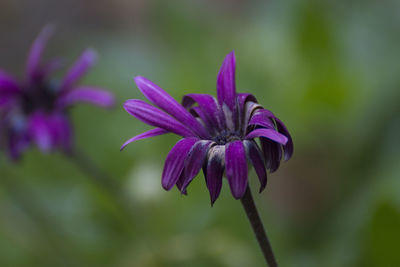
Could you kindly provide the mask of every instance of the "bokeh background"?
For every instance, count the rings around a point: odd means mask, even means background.
[[[175,189],[170,192],[162,191],[160,180],[164,158],[178,138],[170,135],[140,141],[119,152],[120,145],[127,139],[149,128],[122,110],[123,100],[142,97],[131,79],[135,75],[144,75],[159,84],[178,100],[187,92],[215,94],[216,74],[225,55],[235,48],[237,59],[237,82],[239,91],[253,93],[264,106],[270,109],[286,123],[294,138],[295,154],[289,162],[283,163],[279,171],[269,176],[267,190],[255,198],[278,259],[282,266],[400,266],[400,141],[400,2],[396,0],[332,1],[313,0],[265,1],[226,0],[222,1],[102,0],[2,0],[0,4],[0,67],[22,77],[26,54],[31,43],[43,26],[50,22],[57,26],[57,33],[51,41],[45,56],[63,55],[70,64],[85,47],[94,47],[100,55],[98,63],[83,82],[108,88],[117,95],[118,104],[114,110],[108,111],[89,106],[77,106],[72,113],[77,145],[82,154],[88,156],[121,187],[117,201],[87,175],[77,164],[60,153],[42,155],[34,147],[17,163],[10,162],[1,150],[0,191],[0,266],[263,266],[263,259],[239,201],[233,200],[226,182],[217,203],[211,208],[202,173],[190,186],[188,196],[183,196]],[[258,185],[253,172],[250,178],[254,193]]]

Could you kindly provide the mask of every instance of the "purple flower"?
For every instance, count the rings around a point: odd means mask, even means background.
[[[61,148],[67,151],[71,149],[72,143],[72,131],[68,113],[68,107],[79,102],[86,102],[105,107],[113,106],[114,98],[112,94],[104,90],[90,86],[77,86],[76,84],[95,62],[96,54],[92,49],[85,50],[80,57],[67,72],[60,81],[51,80],[51,75],[63,65],[60,58],[54,58],[43,64],[40,62],[47,42],[53,31],[51,27],[46,26],[34,42],[30,50],[26,66],[25,80],[19,82],[11,75],[0,69],[0,145],[7,146],[11,158],[18,159],[20,155],[31,143],[35,143],[42,152],[47,152],[56,148]]]
[[[157,108],[141,100],[135,99],[127,100],[124,105],[125,110],[134,117],[156,128],[136,136],[127,141],[121,148],[134,141],[171,132],[183,137],[172,149],[167,156],[162,176],[162,185],[164,189],[169,190],[176,185],[181,192],[186,194],[186,188],[202,168],[204,173],[212,205],[218,197],[222,186],[222,179],[225,172],[233,196],[238,199],[244,195],[248,182],[248,162],[253,166],[257,174],[261,185],[260,192],[265,188],[267,181],[267,168],[271,173],[278,169],[283,155],[286,161],[293,155],[293,143],[290,135],[284,124],[270,111],[258,104],[256,99],[252,94],[237,93],[235,83],[235,55],[232,51],[226,57],[219,72],[217,80],[217,99],[210,95],[204,94],[189,94],[184,96],[181,105],[162,89],[149,80],[143,77],[135,77],[136,84],[140,90]],[[260,138],[260,146],[254,139]]]

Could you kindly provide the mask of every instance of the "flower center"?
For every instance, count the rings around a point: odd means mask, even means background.
[[[218,135],[213,137],[213,141],[217,143],[219,145],[224,145],[227,143],[232,142],[236,140],[241,140],[239,133],[230,131],[223,130],[225,131],[220,132]]]
[[[36,85],[38,86],[29,88],[24,93],[21,100],[22,102],[22,109],[25,114],[30,114],[37,110],[42,110],[46,112],[51,111],[54,107],[55,102],[57,97],[57,93],[53,90],[51,86],[43,85]]]

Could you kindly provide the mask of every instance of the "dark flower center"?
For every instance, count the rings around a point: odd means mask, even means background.
[[[43,84],[39,84],[29,88],[24,92],[21,99],[23,112],[26,114],[30,114],[37,110],[42,110],[46,112],[53,110],[56,101],[57,95],[57,91],[53,90],[54,86]]]
[[[213,137],[213,141],[217,143],[219,145],[224,145],[227,143],[232,142],[236,140],[241,140],[240,134],[238,132],[228,131],[225,130],[221,132],[218,135]]]

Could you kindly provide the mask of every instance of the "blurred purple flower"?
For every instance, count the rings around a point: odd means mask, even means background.
[[[217,99],[210,95],[204,94],[188,94],[183,97],[182,106],[161,88],[149,80],[143,77],[135,77],[136,84],[140,90],[157,108],[152,106],[141,100],[135,99],[127,100],[124,105],[125,110],[134,117],[156,128],[136,136],[124,143],[121,150],[128,144],[134,141],[171,132],[184,137],[172,149],[167,156],[162,176],[162,187],[169,191],[175,184],[181,192],[186,194],[186,188],[202,167],[204,173],[212,205],[218,197],[222,186],[222,177],[225,172],[232,194],[237,199],[241,198],[246,191],[248,180],[248,162],[252,164],[258,176],[261,185],[260,192],[265,188],[267,181],[267,168],[271,173],[278,169],[283,155],[286,161],[291,158],[293,151],[293,143],[290,135],[284,124],[270,111],[258,104],[256,99],[252,94],[236,93],[235,78],[235,69],[236,65],[234,52],[230,52],[226,57],[219,72],[217,80]],[[256,143],[255,138],[259,138],[261,147]]]
[[[62,67],[61,59],[55,58],[43,64],[41,63],[42,55],[48,40],[53,32],[52,27],[46,26],[34,42],[30,50],[26,66],[25,80],[21,82],[17,81],[13,76],[0,69],[0,138],[2,146],[7,146],[11,159],[18,159],[22,153],[31,143],[35,143],[42,152],[47,152],[56,148],[61,148],[67,151],[71,149],[72,143],[72,131],[68,113],[68,107],[79,102],[88,102],[103,107],[111,107],[114,102],[114,97],[110,92],[91,86],[77,86],[76,84],[95,62],[96,54],[92,49],[85,50],[79,58],[67,72],[61,80],[56,82],[50,80],[51,74]]]

